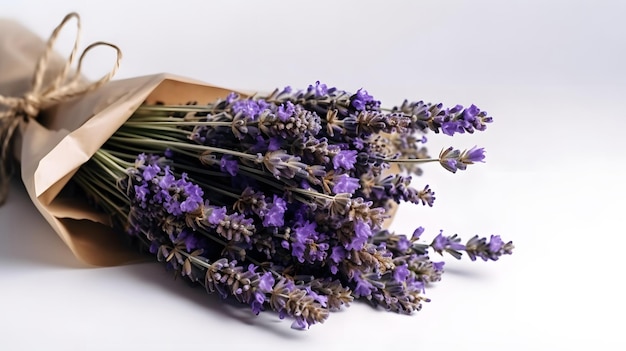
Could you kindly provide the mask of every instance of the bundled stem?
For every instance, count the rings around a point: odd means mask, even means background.
[[[403,202],[432,206],[435,196],[427,184],[421,191],[411,188],[411,175],[387,174],[391,164],[409,165],[402,168],[419,175],[418,164],[437,162],[449,171],[465,170],[467,165],[484,161],[484,150],[476,147],[468,150],[444,149],[437,158],[431,158],[416,145],[427,141],[414,136],[428,129],[447,134],[456,126],[455,133],[481,130],[491,119],[475,107],[444,109],[439,105],[408,103],[385,111],[364,89],[352,94],[318,83],[295,93],[288,88],[263,96],[244,98],[232,93],[227,98],[205,106],[189,106],[143,105],[77,173],[74,180],[103,210],[111,214],[116,226],[125,231],[170,268],[207,289],[250,305],[256,313],[267,307],[293,318],[295,327],[303,328],[325,321],[329,311],[338,309],[359,297],[396,312],[410,313],[421,308],[425,284],[439,280],[444,265],[430,260],[427,251],[446,252],[458,258],[464,250],[471,259],[494,260],[513,251],[512,243],[505,243],[496,235],[490,239],[475,237],[462,246],[456,236],[439,235],[429,244],[417,242],[422,231],[418,229],[410,239],[384,231],[381,226],[391,205]]]

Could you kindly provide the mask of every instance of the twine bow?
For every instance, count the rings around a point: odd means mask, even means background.
[[[54,30],[46,44],[45,51],[36,64],[31,90],[22,97],[11,97],[0,95],[0,106],[5,105],[6,109],[0,112],[0,205],[4,203],[7,197],[10,180],[14,170],[12,156],[12,139],[17,129],[22,125],[28,123],[30,119],[36,119],[40,111],[59,103],[87,93],[97,89],[109,81],[118,70],[122,56],[121,50],[116,45],[105,42],[96,42],[91,44],[84,49],[79,58],[76,70],[70,75],[71,68],[77,56],[81,32],[81,25],[80,16],[76,13],[69,13]],[[85,83],[81,81],[81,71],[83,59],[89,51],[100,46],[107,46],[113,48],[116,52],[116,61],[111,71],[93,83]],[[49,84],[44,85],[44,77],[50,63],[54,45],[62,29],[72,18],[76,19],[77,32],[72,50],[63,68]]]

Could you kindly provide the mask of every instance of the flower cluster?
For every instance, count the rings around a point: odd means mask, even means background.
[[[317,82],[304,90],[278,89],[265,96],[245,97],[235,93],[208,105],[143,105],[76,174],[75,181],[102,209],[111,213],[117,227],[124,230],[143,247],[175,272],[223,297],[231,296],[248,305],[256,313],[268,308],[294,320],[294,328],[305,328],[324,321],[330,313],[360,298],[391,311],[409,313],[421,309],[427,284],[441,280],[443,262],[432,261],[428,252],[447,253],[459,259],[464,251],[471,259],[496,260],[502,255],[512,253],[513,245],[494,234],[489,240],[476,236],[463,245],[457,236],[437,235],[429,245],[420,239],[424,229],[420,227],[409,237],[388,232],[382,227],[391,208],[403,202],[433,207],[435,194],[428,185],[412,188],[412,175],[422,174],[417,165],[434,162],[453,173],[475,163],[484,161],[484,149],[475,147],[468,150],[444,149],[437,158],[430,158],[422,144],[427,142],[423,134],[428,129],[450,135],[484,129],[492,119],[475,106],[446,109],[439,104],[408,103],[387,110],[363,88],[352,94]],[[393,171],[393,164],[410,173]]]

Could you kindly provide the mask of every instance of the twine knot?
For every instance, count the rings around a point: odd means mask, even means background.
[[[18,106],[16,107],[19,111],[23,111],[24,114],[29,117],[34,118],[39,114],[39,107],[40,101],[38,97],[34,94],[32,92],[28,92],[19,102]]]
[[[36,65],[33,77],[31,89],[21,97],[9,97],[0,95],[0,106],[4,106],[5,110],[0,110],[0,205],[5,202],[13,169],[13,155],[12,148],[14,135],[17,129],[31,119],[36,119],[40,111],[51,106],[97,89],[109,81],[115,74],[119,67],[122,55],[121,50],[115,45],[105,42],[96,42],[91,44],[84,49],[79,58],[76,70],[70,75],[71,68],[77,56],[81,32],[81,25],[80,16],[76,13],[67,14],[59,25],[55,28],[47,42],[45,50]],[[44,85],[44,77],[49,65],[55,43],[61,30],[72,18],[76,19],[77,32],[72,50],[64,66],[48,85]],[[90,83],[81,82],[81,71],[83,60],[89,51],[100,46],[106,46],[112,48],[116,51],[116,60],[112,69],[97,81]]]

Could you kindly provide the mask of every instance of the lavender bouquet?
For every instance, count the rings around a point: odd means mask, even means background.
[[[422,239],[422,226],[407,235],[390,232],[383,227],[396,205],[404,202],[432,207],[436,194],[428,187],[412,188],[412,175],[420,175],[423,163],[436,163],[453,173],[485,159],[484,149],[475,147],[464,151],[449,147],[434,157],[427,156],[425,132],[429,131],[451,135],[484,130],[492,118],[475,106],[446,108],[439,104],[406,101],[387,110],[364,89],[351,93],[317,82],[304,90],[276,89],[271,94],[248,97],[232,92],[225,98],[203,106],[193,102],[183,105],[143,104],[73,176],[73,182],[97,208],[110,215],[113,227],[128,234],[135,245],[154,256],[174,273],[226,298],[230,296],[251,307],[254,314],[269,309],[293,320],[293,328],[305,328],[325,320],[331,312],[360,299],[394,312],[411,313],[421,309],[426,286],[441,279],[444,264],[430,256],[445,253],[459,260],[464,253],[471,259],[494,260],[513,251],[513,244],[493,235],[488,238],[475,236],[463,243],[459,236],[440,233],[428,240]]]
[[[494,260],[513,251],[513,244],[493,235],[488,238],[475,236],[463,243],[457,235],[438,234],[422,240],[423,228],[419,227],[409,234],[396,234],[384,229],[396,206],[403,202],[432,207],[436,194],[428,187],[412,188],[412,175],[420,175],[423,163],[437,163],[452,173],[484,160],[484,149],[476,147],[464,151],[449,147],[435,157],[427,156],[425,132],[430,131],[451,135],[484,130],[493,119],[475,106],[446,108],[439,104],[407,101],[387,110],[363,89],[353,94],[318,82],[303,90],[278,89],[267,95],[248,96],[199,82],[163,74],[109,82],[119,65],[122,53],[115,45],[96,41],[78,55],[78,37],[67,62],[53,52],[54,41],[65,24],[74,18],[80,30],[80,16],[68,13],[46,44],[16,23],[0,20],[0,173],[0,202],[5,201],[14,158],[20,162],[21,176],[32,202],[77,258],[94,265],[123,264],[134,258],[116,239],[115,233],[124,233],[134,247],[152,255],[174,273],[225,298],[230,297],[250,306],[255,314],[267,309],[292,319],[294,328],[306,328],[327,319],[329,313],[360,299],[400,314],[420,310],[429,284],[440,280],[444,264],[430,257],[445,252],[458,260],[464,253],[471,259]],[[87,52],[100,45],[114,48],[118,56],[112,70],[95,83],[84,82],[80,75],[81,63]],[[78,69],[72,73],[71,65],[78,56]],[[172,105],[191,100],[203,102]]]

